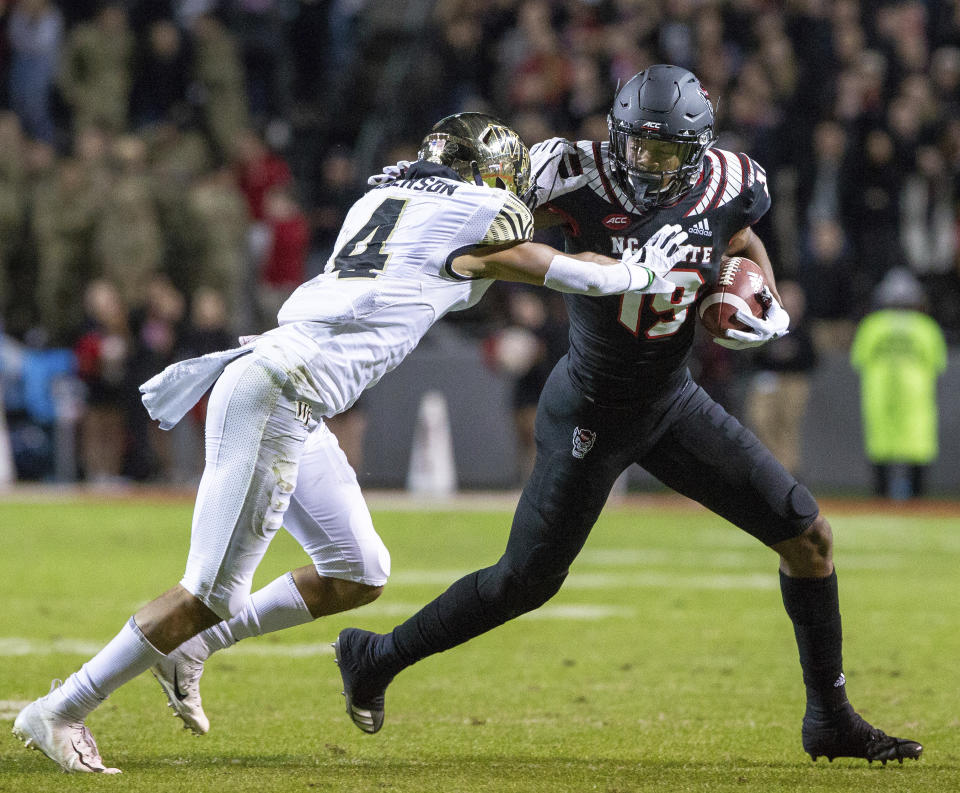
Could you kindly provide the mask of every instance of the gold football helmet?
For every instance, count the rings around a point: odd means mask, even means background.
[[[505,189],[521,197],[529,188],[531,167],[529,151],[516,132],[494,117],[480,112],[465,112],[449,116],[437,122],[421,143],[418,153],[418,160],[445,165],[453,169],[465,180],[472,183]]]

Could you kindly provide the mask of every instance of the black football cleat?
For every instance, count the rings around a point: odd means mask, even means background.
[[[819,756],[824,756],[831,762],[838,757],[862,758],[871,763],[876,759],[886,766],[887,760],[896,760],[902,765],[904,758],[919,759],[923,750],[922,745],[914,741],[890,736],[866,722],[847,702],[841,709],[827,719],[819,720],[808,715],[804,717],[802,728],[802,741],[804,749],[815,762]]]
[[[355,725],[366,733],[376,733],[381,729],[384,719],[385,690],[394,677],[378,675],[372,670],[363,668],[369,665],[367,648],[372,637],[378,635],[368,631],[352,628],[342,630],[333,645],[343,684],[343,694],[346,700],[346,711]]]

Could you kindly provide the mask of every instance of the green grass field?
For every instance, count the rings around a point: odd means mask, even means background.
[[[364,609],[247,642],[211,658],[201,685],[212,731],[198,739],[180,729],[154,679],[147,674],[117,692],[88,720],[107,763],[124,769],[122,777],[64,776],[41,754],[24,750],[8,732],[18,708],[47,689],[53,677],[65,677],[110,638],[138,606],[178,580],[186,557],[191,506],[187,501],[62,499],[57,501],[0,503],[0,709],[6,737],[0,739],[0,791],[337,791],[391,793],[553,791],[737,791],[743,793],[790,791],[960,791],[960,511],[919,514],[903,509],[838,509],[833,514],[846,640],[845,654],[849,696],[864,716],[886,730],[923,741],[923,760],[885,766],[850,760],[812,763],[801,751],[802,686],[792,631],[781,606],[774,555],[705,510],[668,500],[608,507],[561,593],[541,610],[404,672],[388,691],[386,727],[374,737],[360,733],[347,719],[329,643],[348,624],[386,631],[460,575],[497,559],[511,519],[509,509],[424,511],[373,507],[377,526],[392,552],[394,575],[382,599]],[[258,586],[305,560],[290,536],[280,535],[258,572]]]

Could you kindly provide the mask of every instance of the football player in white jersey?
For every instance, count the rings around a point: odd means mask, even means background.
[[[142,386],[144,405],[163,428],[172,428],[212,384],[206,423],[206,464],[196,500],[187,566],[181,582],[137,611],[115,638],[61,685],[20,711],[12,732],[28,746],[39,749],[66,771],[118,773],[104,764],[84,719],[114,690],[147,669],[153,669],[175,711],[196,734],[210,726],[201,706],[198,683],[206,656],[243,638],[267,633],[370,602],[378,596],[389,573],[389,555],[375,531],[354,474],[322,418],[342,412],[408,354],[432,324],[449,311],[471,307],[496,279],[533,283],[576,294],[672,293],[675,285],[663,278],[679,258],[686,232],[667,225],[644,246],[615,260],[589,253],[569,257],[548,246],[531,242],[534,221],[519,197],[529,187],[530,161],[526,147],[511,129],[483,113],[464,113],[441,120],[423,141],[418,160],[401,179],[372,189],[351,208],[323,273],[297,289],[280,310],[278,327],[234,349],[175,364]],[[280,525],[284,525],[309,553],[313,564],[288,573],[251,595],[253,573]]]

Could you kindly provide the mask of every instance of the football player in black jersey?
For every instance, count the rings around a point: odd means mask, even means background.
[[[795,632],[808,702],[802,724],[802,748],[814,758],[847,756],[883,761],[920,757],[920,743],[888,736],[862,720],[847,700],[841,655],[841,624],[830,526],[809,491],[746,429],[692,381],[686,365],[694,335],[694,305],[701,287],[713,282],[721,255],[743,255],[764,268],[773,298],[766,318],[742,317],[750,331],[731,331],[717,342],[737,349],[761,344],[787,332],[789,318],[778,302],[771,264],[763,244],[750,228],[771,206],[763,169],[746,155],[715,148],[714,111],[696,76],[676,66],[656,65],[636,75],[617,92],[609,117],[609,142],[547,140],[531,149],[534,183],[527,201],[536,211],[537,223],[562,222],[567,251],[616,255],[641,245],[664,224],[680,224],[687,233],[687,257],[667,276],[677,287],[671,294],[595,297],[565,294],[570,321],[570,351],[554,369],[541,395],[536,423],[537,462],[520,498],[505,552],[495,565],[469,574],[390,633],[382,635],[351,628],[341,632],[335,645],[350,716],[363,731],[375,732],[382,726],[385,688],[400,670],[432,654],[446,650],[543,604],[558,591],[597,518],[618,475],[636,462],[666,485],[706,506],[772,548],[779,556],[781,595]]]

